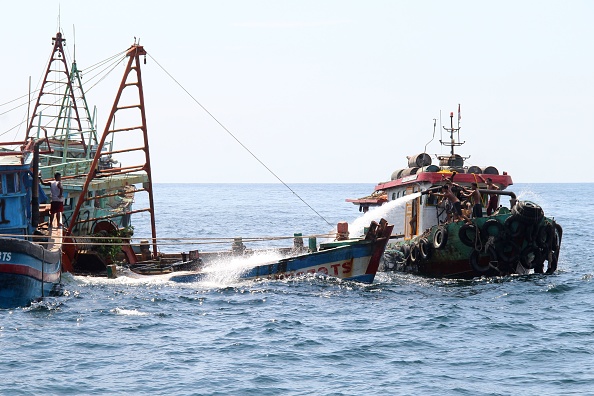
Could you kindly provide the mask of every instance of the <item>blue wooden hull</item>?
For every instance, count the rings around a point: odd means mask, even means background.
[[[255,267],[240,275],[244,279],[256,279],[260,278],[277,279],[300,276],[307,274],[316,274],[365,283],[372,283],[379,266],[379,259],[384,251],[379,241],[357,241],[349,244],[285,259],[275,263]],[[374,253],[381,249],[380,257],[374,257]]]
[[[50,294],[56,284],[60,284],[61,272],[61,258],[54,252],[49,252],[34,243],[22,240],[1,239],[0,244],[0,308],[11,308],[28,306],[32,302]]]
[[[379,268],[380,261],[382,257],[393,227],[383,221],[378,229],[373,228],[365,239],[338,241],[322,245],[322,250],[287,258],[273,263],[256,266],[240,274],[240,279],[282,279],[310,274],[314,274],[365,283],[372,283]],[[178,282],[196,282],[206,274],[199,272],[197,273],[173,276],[170,280]]]

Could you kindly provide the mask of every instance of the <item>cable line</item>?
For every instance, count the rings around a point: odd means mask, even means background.
[[[302,198],[292,189],[277,175],[265,164],[230,131],[211,113],[184,87],[154,58],[147,52],[148,56],[176,83],[179,87],[189,95],[192,100],[197,104],[239,144],[254,158],[265,168],[278,180],[296,196],[300,200],[314,212],[331,227],[335,227],[329,222],[319,213]]]

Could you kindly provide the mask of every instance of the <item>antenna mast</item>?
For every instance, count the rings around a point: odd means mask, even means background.
[[[466,142],[459,142],[459,133],[460,127],[454,128],[453,123],[453,116],[454,116],[453,112],[450,112],[450,128],[443,126],[443,129],[450,133],[450,137],[449,141],[440,140],[440,143],[444,146],[450,146],[450,156],[455,156],[454,147],[463,145]],[[458,141],[454,137],[454,132],[458,132]],[[459,117],[458,122],[459,122]]]
[[[464,166],[464,160],[468,158],[468,157],[465,158],[455,153],[454,147],[463,145],[465,142],[460,142],[459,137],[459,132],[460,128],[459,124],[460,120],[460,107],[459,105],[458,114],[458,127],[456,128],[454,127],[453,120],[454,115],[453,112],[450,112],[450,128],[443,126],[443,130],[449,133],[449,141],[440,140],[441,145],[450,147],[450,155],[443,155],[438,157],[440,161],[440,166],[447,166],[457,168]],[[457,141],[454,137],[454,133],[458,134]]]

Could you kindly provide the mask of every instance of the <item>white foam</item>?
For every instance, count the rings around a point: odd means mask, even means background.
[[[420,192],[406,195],[395,200],[390,201],[378,207],[371,209],[360,217],[353,221],[349,226],[349,232],[352,238],[362,235],[365,227],[368,227],[372,221],[379,222],[382,217],[391,224],[394,224],[402,220],[395,218],[396,213],[396,209],[402,207],[405,203],[421,196]]]
[[[203,268],[203,271],[210,280],[225,283],[238,280],[241,274],[248,270],[257,266],[275,262],[283,258],[283,255],[276,251],[272,250],[270,251],[256,252],[253,254],[247,256],[233,257],[227,257],[216,260],[210,263]]]
[[[145,316],[149,314],[145,313],[144,313],[134,309],[132,310],[123,309],[119,308],[115,308],[110,311],[118,315],[131,316]]]

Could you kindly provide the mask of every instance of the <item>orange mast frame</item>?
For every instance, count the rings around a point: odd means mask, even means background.
[[[135,44],[128,49],[126,55],[129,59],[118,91],[95,155],[89,173],[86,178],[81,195],[79,196],[70,226],[65,235],[70,236],[75,224],[79,223],[79,215],[81,207],[84,201],[88,200],[88,192],[91,181],[96,178],[105,177],[115,174],[123,174],[142,171],[146,172],[149,179],[143,189],[148,192],[149,202],[149,208],[141,211],[148,211],[150,215],[152,236],[152,250],[153,258],[157,257],[157,245],[152,180],[145,108],[140,62],[140,56],[146,56],[146,52],[142,46]],[[107,155],[135,151],[144,151],[145,164],[100,170],[98,166],[100,158]],[[108,136],[115,133],[124,133],[141,129],[144,141],[144,146],[123,150],[103,151]],[[141,125],[133,127],[118,129],[112,129],[117,110],[139,108],[141,117]],[[119,106],[120,100],[125,89],[137,86],[139,103],[134,105]],[[131,73],[136,76],[136,82],[127,82]],[[135,213],[140,211],[132,211]]]

